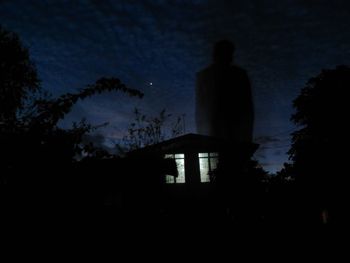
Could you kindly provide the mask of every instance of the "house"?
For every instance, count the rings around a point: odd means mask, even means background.
[[[130,153],[131,159],[135,158],[133,163],[139,163],[144,164],[145,169],[138,173],[139,178],[136,183],[140,186],[137,190],[137,195],[136,199],[144,203],[138,207],[149,207],[149,204],[156,204],[172,221],[174,225],[188,224],[190,217],[195,222],[201,221],[201,218],[208,218],[217,214],[218,205],[217,200],[217,191],[216,184],[211,182],[212,178],[209,173],[216,169],[221,155],[228,156],[239,161],[232,160],[232,171],[234,171],[234,163],[238,163],[242,160],[249,160],[258,147],[256,144],[233,144],[213,137],[196,134],[187,134],[139,149]],[[160,179],[161,183],[158,188],[152,188],[153,182],[149,182],[148,180]],[[151,200],[145,199],[150,195],[155,197]],[[187,223],[183,222],[185,216]],[[132,197],[136,196],[134,191]]]
[[[219,161],[220,154],[224,152],[230,152],[230,156],[240,158],[250,158],[259,146],[255,144],[229,144],[225,141],[213,137],[196,134],[188,134],[173,138],[132,152],[132,155],[139,156],[147,158],[151,156],[161,156],[166,159],[174,159],[177,166],[177,175],[171,174],[165,175],[164,180],[165,186],[168,191],[176,193],[182,193],[182,195],[204,192],[208,191],[210,187],[210,183],[211,179],[210,172],[216,169]]]
[[[118,213],[134,220],[143,220],[156,217],[163,218],[159,215],[166,215],[167,219],[171,218],[172,222],[180,222],[183,215],[202,215],[202,211],[208,211],[208,207],[214,207],[215,192],[209,175],[218,165],[220,155],[224,152],[230,151],[229,157],[235,158],[241,156],[249,158],[257,148],[256,144],[248,145],[229,144],[226,142],[212,137],[195,134],[187,134],[130,152],[123,158],[116,158],[101,160],[91,160],[86,163],[80,163],[83,175],[89,179],[83,188],[88,192],[87,196],[93,201],[98,199],[109,207],[113,207],[113,213]],[[110,173],[113,169],[116,173]]]

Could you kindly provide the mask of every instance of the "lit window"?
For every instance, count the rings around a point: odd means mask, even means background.
[[[210,178],[209,173],[217,168],[218,160],[218,153],[214,152],[216,153],[199,153],[198,155],[199,159],[200,173],[200,178],[202,183],[209,182],[210,182]]]
[[[175,177],[170,175],[166,175],[165,180],[166,178],[166,183],[169,184],[175,183],[174,177],[175,179]]]
[[[180,183],[185,183],[185,163],[184,154],[167,154],[166,153],[165,158],[170,158],[175,159],[175,160],[177,167],[178,175],[177,177],[170,175],[166,175],[166,182],[167,184]]]

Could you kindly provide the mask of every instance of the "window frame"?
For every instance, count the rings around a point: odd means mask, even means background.
[[[199,153],[198,154],[198,159],[200,178],[200,183],[209,183],[211,182],[210,177],[210,172],[211,172],[217,168],[217,166],[219,159],[219,153],[217,152],[201,152]],[[204,178],[203,180],[204,176],[202,176],[201,164],[201,160],[206,160],[208,167],[208,174],[205,175],[205,180]],[[214,169],[212,166],[212,160],[215,160],[216,158],[216,164]]]
[[[168,153],[170,154],[165,154],[164,158],[174,159],[177,165],[178,177],[177,177],[170,175],[165,175],[165,183],[170,185],[173,184],[185,184],[186,182],[186,178],[185,159],[185,153]],[[177,160],[183,160],[183,177],[183,181],[178,181],[180,172],[179,174],[178,164]],[[170,178],[172,178],[172,181],[169,181]],[[181,157],[178,156],[181,155]]]

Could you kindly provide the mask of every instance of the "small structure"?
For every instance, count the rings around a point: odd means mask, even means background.
[[[133,152],[133,155],[139,155],[148,157],[156,155],[168,158],[174,159],[177,165],[177,176],[171,175],[166,175],[164,181],[167,185],[175,187],[181,187],[181,185],[186,185],[186,187],[199,187],[209,183],[211,180],[210,173],[217,168],[219,157],[222,152],[232,151],[232,156],[240,155],[240,153],[248,158],[254,153],[257,148],[256,144],[235,145],[229,144],[225,141],[218,139],[214,137],[196,134],[186,134],[160,143],[145,147]]]
[[[137,211],[151,211],[150,206],[159,207],[174,219],[183,220],[182,216],[192,214],[192,216],[201,214],[205,211],[209,211],[215,207],[216,185],[211,183],[213,177],[210,176],[210,172],[216,169],[219,164],[219,160],[226,162],[225,156],[235,160],[229,161],[229,167],[232,163],[232,172],[235,171],[234,165],[250,158],[257,148],[257,144],[231,144],[223,140],[208,136],[196,134],[187,134],[171,139],[130,152],[127,158],[132,167],[130,167],[133,172],[128,174],[131,181],[128,185],[130,186],[126,192],[127,197],[126,200],[132,200],[130,207]],[[227,171],[231,173],[230,166]]]

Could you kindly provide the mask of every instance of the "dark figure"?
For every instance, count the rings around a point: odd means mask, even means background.
[[[215,43],[213,54],[213,64],[201,71],[197,74],[196,97],[196,117],[197,133],[205,135],[213,136],[225,141],[225,148],[220,150],[219,157],[219,163],[214,175],[215,197],[217,201],[217,206],[225,218],[235,218],[236,221],[243,222],[252,217],[245,208],[254,205],[245,198],[248,187],[246,183],[247,179],[244,172],[247,168],[248,162],[255,150],[252,143],[253,131],[253,121],[254,117],[250,83],[246,72],[242,69],[232,64],[234,51],[234,44],[227,40],[223,40]]]
[[[232,64],[233,56],[235,48],[231,41],[223,40],[215,43],[213,54],[213,64],[198,73],[197,72],[196,95],[196,118],[197,132],[200,134],[218,137],[233,142],[241,142],[248,143],[252,142],[254,113],[249,78],[244,70]]]

